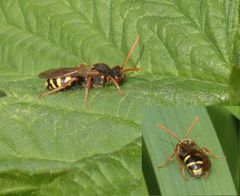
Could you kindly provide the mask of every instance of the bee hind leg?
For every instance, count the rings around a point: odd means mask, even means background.
[[[187,178],[186,175],[185,171],[184,166],[178,155],[178,149],[179,151],[178,147],[175,151],[175,155],[181,170],[182,175],[186,181],[187,180],[189,179]]]

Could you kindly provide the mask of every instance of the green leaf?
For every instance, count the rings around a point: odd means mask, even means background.
[[[7,96],[6,95],[4,92],[5,91],[0,91],[0,98]]]
[[[58,191],[58,187],[62,188],[64,194],[71,193],[71,189],[68,184],[79,178],[80,182],[87,185],[81,186],[77,186],[80,193],[85,191],[90,193],[93,191],[97,193],[104,193],[108,192],[116,195],[122,193],[128,194],[136,192],[141,186],[141,153],[140,142],[135,143],[140,136],[139,125],[118,119],[75,111],[71,111],[33,104],[19,103],[0,107],[0,119],[1,124],[0,133],[0,147],[1,151],[0,162],[0,170],[1,176],[0,181],[5,183],[1,186],[0,193],[9,193],[39,190],[39,192],[48,193],[43,190],[51,190],[53,195]],[[91,190],[95,185],[99,186],[99,190]],[[124,188],[124,184],[127,184],[128,188]],[[94,175],[100,175],[97,179]],[[55,183],[60,183],[59,187]],[[69,179],[64,182],[65,178]],[[93,183],[90,179],[94,179]]]
[[[127,0],[113,1],[109,0],[101,1],[67,0],[14,0],[8,1],[0,0],[0,124],[0,157],[1,184],[0,193],[42,193],[50,187],[52,192],[58,191],[50,186],[60,182],[64,183],[60,178],[67,171],[72,169],[72,163],[77,162],[100,155],[104,157],[116,153],[125,147],[131,150],[130,146],[141,137],[141,120],[144,106],[181,103],[194,104],[205,104],[222,103],[229,100],[229,77],[231,70],[233,49],[238,19],[238,1],[201,1],[193,2],[180,0],[176,1],[141,1]],[[39,73],[48,69],[66,66],[77,66],[82,63],[91,64],[98,62],[103,62],[111,65],[121,65],[133,41],[138,34],[141,38],[141,42],[134,52],[127,67],[137,66],[144,69],[135,73],[127,73],[126,81],[121,85],[124,95],[120,96],[113,85],[100,89],[91,89],[88,107],[83,103],[84,89],[77,88],[39,99],[39,95],[47,91],[43,87],[44,81],[37,77]],[[128,175],[127,181],[133,186],[128,189],[124,188],[118,193],[136,194],[141,186],[141,163],[131,166],[137,160],[132,160],[125,167],[135,175]],[[77,168],[77,172],[67,172],[68,179],[72,177],[81,178],[81,170]],[[4,168],[10,157],[12,161],[9,169]],[[142,150],[139,146],[134,150],[136,154]],[[35,171],[29,174],[24,171],[31,169]],[[98,189],[104,193],[108,190],[105,185],[106,190]],[[67,191],[69,187],[62,185]]]
[[[117,94],[108,88],[101,91],[109,102],[121,103],[124,107],[128,107],[129,100],[138,107],[144,103],[152,104],[171,103],[197,103],[212,104],[229,100],[228,89],[229,76],[231,68],[234,40],[237,29],[238,7],[238,1],[208,1],[204,2],[200,1],[195,2],[177,1],[138,2],[130,1],[108,1],[87,3],[83,1],[54,0],[46,1],[35,1],[23,0],[19,1],[1,1],[0,20],[0,38],[1,44],[0,53],[2,57],[0,61],[2,83],[7,82],[9,88],[5,89],[7,94],[20,88],[24,88],[22,94],[32,96],[45,90],[35,90],[41,88],[40,81],[36,76],[40,72],[53,67],[60,67],[64,65],[73,66],[83,63],[105,62],[111,65],[121,64],[130,46],[137,34],[141,37],[140,47],[134,52],[132,63],[139,59],[138,64],[145,71],[139,71],[135,77],[130,74],[128,82],[122,87],[125,92],[124,98],[119,98]],[[96,101],[103,98],[98,96],[98,91],[92,90],[90,98],[95,109]],[[31,89],[26,89],[26,82],[31,82]],[[101,109],[108,110],[109,105],[105,103]],[[83,97],[84,92],[80,91],[78,96]],[[6,88],[1,85],[1,89]],[[23,96],[18,93],[18,97]]]
[[[166,161],[173,152],[177,141],[176,139],[156,126],[158,124],[164,125],[178,135],[180,139],[184,137],[193,119],[197,116],[199,116],[199,121],[194,128],[189,137],[189,138],[194,140],[200,147],[204,146],[208,148],[216,154],[223,155],[223,153],[215,131],[207,112],[205,108],[201,107],[195,107],[177,106],[173,107],[169,106],[164,106],[160,107],[150,107],[144,112],[143,131],[143,138],[146,148],[147,155],[143,155],[143,166],[145,163],[145,156],[149,156],[154,173],[156,177],[159,188],[162,195],[237,195],[236,190],[226,161],[224,158],[220,159],[211,159],[212,165],[208,178],[195,179],[188,174],[187,176],[188,180],[185,180],[182,175],[176,160],[172,163],[160,169],[159,165]]]
[[[142,182],[137,180],[141,177],[137,175],[139,168],[135,166],[139,164],[141,155],[141,151],[139,151],[140,139],[139,141],[123,148],[118,151],[111,154],[106,155],[102,155],[96,156],[79,161],[72,165],[73,169],[68,170],[65,175],[62,175],[40,191],[40,195],[48,195],[50,191],[52,195],[59,195],[59,193],[63,195],[127,195],[131,194],[136,195],[140,195],[141,191],[140,184]],[[135,177],[135,181],[131,179]]]

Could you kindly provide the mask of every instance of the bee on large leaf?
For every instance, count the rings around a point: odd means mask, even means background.
[[[66,89],[73,86],[77,84],[81,87],[85,87],[85,101],[87,101],[89,90],[91,87],[95,88],[99,88],[103,87],[107,84],[114,84],[120,92],[119,84],[124,80],[125,76],[124,72],[133,71],[138,71],[142,68],[134,68],[136,67],[128,68],[124,68],[127,64],[130,58],[133,51],[137,45],[141,37],[137,36],[124,61],[122,65],[119,65],[111,67],[104,63],[96,63],[91,66],[89,66],[82,64],[78,67],[66,68],[61,68],[51,69],[43,72],[39,74],[40,79],[41,78],[47,79],[45,86],[49,91],[40,96],[46,96],[55,92]]]

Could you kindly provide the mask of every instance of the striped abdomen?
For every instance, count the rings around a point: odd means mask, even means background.
[[[63,85],[72,79],[72,77],[64,77],[60,78],[55,78],[51,79],[51,78],[47,80],[46,84],[45,82],[45,87],[50,90],[55,89],[62,86]],[[67,86],[69,87],[74,85],[75,84],[71,83]]]
[[[185,163],[188,170],[191,175],[195,177],[201,177],[204,173],[204,162],[201,155],[199,154],[193,154],[191,155],[189,154],[187,152],[183,158],[183,162]]]

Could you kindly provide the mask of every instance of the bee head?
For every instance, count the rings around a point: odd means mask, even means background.
[[[111,72],[111,77],[119,84],[125,77],[125,76],[123,72],[123,68],[117,65],[117,66],[112,67]]]
[[[112,67],[111,72],[111,77],[114,78],[115,81],[119,84],[125,77],[125,76],[124,72],[133,71],[138,71],[142,69],[140,68],[134,68],[136,67],[131,68],[127,68],[125,69],[121,66],[117,65],[117,66]]]
[[[195,143],[190,139],[185,139],[183,140],[179,143],[181,146],[189,147],[191,147],[195,146]]]
[[[124,78],[124,72],[131,71],[137,71],[141,69],[139,68],[128,68],[124,69],[125,66],[127,65],[133,51],[137,45],[140,39],[140,38],[141,37],[137,36],[132,46],[126,56],[122,65],[119,66],[119,65],[112,67],[111,70],[110,74],[113,80],[114,79],[118,85]]]

